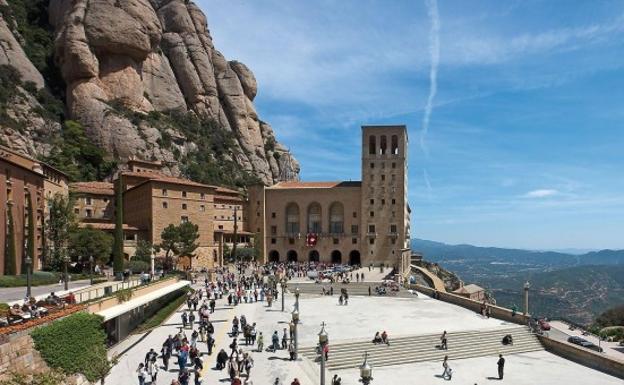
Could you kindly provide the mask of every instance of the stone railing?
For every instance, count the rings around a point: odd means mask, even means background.
[[[620,378],[624,379],[624,361],[615,360],[605,355],[564,342],[555,340],[544,336],[538,336],[540,341],[547,351],[580,364],[608,374]]]
[[[423,293],[439,300],[457,305],[473,311],[477,313],[481,311],[482,302],[466,298],[452,293],[439,291],[422,285],[414,284],[408,284],[404,287]],[[526,315],[517,312],[515,313],[510,309],[494,305],[488,304],[491,317],[518,324],[527,325],[530,319],[530,315]]]
[[[179,281],[179,277],[175,276],[174,277],[162,279],[144,285],[132,287],[132,297],[131,299],[139,297]],[[118,299],[115,294],[91,303],[87,307],[87,311],[94,313],[99,312],[120,304]]]

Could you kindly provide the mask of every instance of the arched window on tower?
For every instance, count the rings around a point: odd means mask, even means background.
[[[393,155],[397,155],[399,154],[398,139],[397,135],[392,135],[391,140],[391,150]]]
[[[321,207],[319,203],[314,202],[309,205],[308,210],[308,233],[321,233],[322,231]]]
[[[299,233],[299,208],[297,204],[293,202],[289,204],[286,208],[286,232],[289,234],[294,234]]]
[[[369,154],[373,155],[376,154],[376,137],[372,135],[369,138]]]
[[[342,234],[344,231],[344,208],[341,202],[335,202],[331,204],[329,211],[330,223],[330,233],[335,234]]]
[[[380,138],[380,149],[379,153],[382,155],[386,154],[387,148],[387,139],[385,135],[382,135]]]

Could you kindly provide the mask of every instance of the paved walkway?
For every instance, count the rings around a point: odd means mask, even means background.
[[[332,343],[370,338],[377,330],[387,330],[391,339],[400,335],[437,333],[441,331],[476,330],[508,327],[508,323],[494,319],[486,319],[466,309],[420,295],[414,298],[352,297],[348,306],[338,306],[336,297],[301,294],[300,299],[301,322],[298,328],[299,346],[315,346],[321,322],[326,322],[331,347]],[[264,302],[228,307],[224,300],[218,301],[216,311],[211,318],[215,328],[216,347],[212,356],[207,356],[205,344],[198,344],[204,360],[203,385],[221,385],[229,383],[227,372],[214,370],[217,351],[222,348],[229,352],[228,346],[232,340],[225,334],[230,330],[232,317],[244,314],[249,322],[256,322],[258,329],[265,337],[265,346],[270,344],[270,337],[275,329],[281,334],[290,320],[295,296],[288,294],[285,299],[285,312],[281,312],[281,298],[269,309]],[[555,356],[546,352],[512,355],[507,357],[506,378],[502,383],[512,385],[581,385],[592,384],[611,385],[622,384],[620,380]],[[297,377],[302,385],[315,385],[319,383],[319,366],[302,356],[297,362],[288,361],[286,351],[256,352],[246,348],[243,341],[239,339],[242,349],[251,353],[255,363],[250,376],[255,385],[272,385],[277,377],[282,385],[288,385]],[[146,334],[133,337],[113,349],[124,353],[105,381],[107,385],[137,385],[136,369],[151,346],[158,352],[167,335],[176,333],[181,323],[179,310],[160,327]],[[406,385],[443,384],[447,382],[436,376],[441,373],[441,364],[436,361],[411,365],[403,365],[374,369],[374,384],[385,385],[399,382]],[[496,374],[496,357],[484,357],[451,362],[455,375],[451,382],[470,385],[490,383]],[[357,385],[358,370],[342,370],[328,373],[325,383],[329,383],[335,372],[342,377],[344,385]],[[175,357],[170,360],[170,372],[159,372],[158,384],[170,384],[172,379],[177,377]]]
[[[603,353],[611,358],[624,362],[624,346],[620,346],[618,342],[611,342],[599,341],[598,338],[592,335],[582,335],[582,331],[578,329],[574,330],[570,330],[568,324],[560,321],[550,321],[551,331],[547,332],[549,337],[560,341],[567,341],[568,337],[573,336],[579,336],[603,348],[604,352]]]
[[[423,274],[433,283],[434,289],[440,292],[446,292],[446,289],[443,281],[436,275],[432,273],[428,270],[424,268],[414,265],[410,265],[412,269],[416,269],[417,270]]]
[[[22,287],[0,288],[0,302],[8,302],[20,300],[23,300],[26,295],[26,286]],[[57,282],[56,284],[32,287],[31,290],[33,296],[46,295],[53,291],[57,293],[64,292],[64,283],[59,284]],[[89,286],[89,280],[79,280],[77,281],[70,281],[68,286],[70,290],[83,288]]]

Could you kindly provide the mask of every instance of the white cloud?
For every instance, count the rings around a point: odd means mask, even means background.
[[[559,195],[559,191],[555,189],[538,189],[531,191],[527,192],[524,196],[526,198],[545,198],[554,196]]]

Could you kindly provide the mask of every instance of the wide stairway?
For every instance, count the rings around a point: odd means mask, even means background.
[[[298,287],[301,294],[314,294],[321,295],[323,287],[327,293],[332,286],[334,291],[334,296],[339,297],[342,288],[346,289],[349,296],[369,296],[369,286],[371,289],[371,294],[376,297],[375,287],[381,286],[381,282],[353,282],[348,284],[336,283],[331,284],[327,283],[318,284],[314,283],[289,283],[288,289],[292,294]],[[387,288],[387,295],[389,296],[396,295],[396,292],[392,292]]]
[[[328,369],[333,370],[352,368],[358,367],[362,363],[364,351],[368,352],[369,362],[373,367],[387,366],[428,361],[442,361],[445,355],[449,355],[449,360],[454,360],[485,356],[505,355],[544,350],[536,336],[531,333],[527,327],[521,326],[514,327],[474,331],[467,331],[448,333],[448,350],[442,350],[437,347],[440,343],[440,334],[419,335],[390,338],[390,345],[380,344],[374,345],[371,340],[347,343],[330,343],[329,358],[326,364]],[[319,361],[315,347],[300,348],[300,354],[313,361]],[[513,345],[504,345],[500,342],[506,334],[511,334],[513,338]]]

